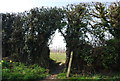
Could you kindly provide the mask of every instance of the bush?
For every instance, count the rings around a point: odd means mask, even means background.
[[[115,47],[111,46],[106,46],[104,50],[104,54],[101,55],[102,63],[104,67],[110,69],[112,67],[110,66],[117,63],[118,53],[116,53],[116,51]]]
[[[110,71],[108,72],[113,71],[120,71],[119,67],[120,65],[120,40],[116,39],[111,39],[107,41],[105,46],[101,46],[93,48],[88,48],[83,46],[82,49],[78,50],[79,52],[79,57],[80,55],[79,59],[83,61],[79,61],[80,64],[78,65],[81,66],[80,71],[84,70],[82,71],[85,73],[94,73],[103,71],[105,72]],[[78,73],[79,68],[77,71]]]
[[[11,80],[14,81],[18,80],[22,80],[26,81],[33,80],[42,79],[46,77],[47,76],[48,76],[47,70],[43,68],[39,67],[41,66],[35,65],[37,64],[27,66],[22,63],[16,62],[12,63],[14,62],[10,62],[4,61],[1,63],[3,64],[2,75],[2,79],[5,80],[9,80],[7,81]],[[8,65],[5,65],[6,64]]]
[[[106,44],[108,45],[104,46],[103,54],[101,56],[102,61],[101,61],[104,67],[109,69],[112,70],[118,70],[116,71],[120,70],[119,68],[120,62],[119,58],[120,60],[120,40],[116,39],[111,39],[109,40],[108,40]]]

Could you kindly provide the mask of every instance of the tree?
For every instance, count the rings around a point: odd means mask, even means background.
[[[120,37],[119,38],[120,34],[119,36],[120,29],[119,26],[120,28],[119,24],[120,18],[119,20],[120,16],[119,17],[120,10],[120,6],[115,3],[110,4],[110,6],[107,5],[109,4],[105,4],[97,2],[98,3],[93,3],[94,5],[94,7],[91,13],[93,13],[90,15],[92,15],[94,19],[92,20],[97,20],[93,22],[97,24],[94,24],[94,28],[98,28],[98,26],[100,30],[98,30],[102,32],[100,33],[106,33],[104,32],[108,30],[110,34],[111,34],[115,37],[113,38],[119,39]],[[103,29],[100,29],[101,28]]]
[[[26,63],[27,64],[38,64],[43,67],[48,68],[49,68],[49,62],[50,60],[49,55],[50,51],[48,46],[48,42],[53,34],[55,33],[56,29],[60,26],[61,20],[63,17],[63,12],[61,8],[55,8],[57,7],[51,8],[47,8],[41,7],[43,8],[35,8],[28,11],[22,13],[12,14],[3,14],[3,19],[2,17],[3,25],[2,23],[3,31],[3,56],[7,57],[8,56],[14,57],[13,58],[14,60]],[[13,49],[8,49],[11,48]]]
[[[38,9],[40,8],[35,8],[30,10],[27,20],[27,24],[28,30],[26,35],[27,39],[26,40],[26,45],[28,51],[29,49],[28,55],[30,56],[31,62],[29,63],[39,63],[41,66],[48,67],[49,65],[49,53],[48,42],[52,34],[53,35],[55,33],[56,29],[60,26],[61,20],[63,16],[62,15],[62,10],[59,8],[47,8],[41,7],[43,8]],[[46,66],[45,65],[46,63]]]
[[[87,37],[88,39],[87,34],[87,29],[88,21],[87,19],[89,18],[86,5],[81,3],[82,4],[74,5],[73,4],[66,6],[68,7],[64,8],[65,12],[65,17],[63,21],[62,25],[64,25],[64,30],[62,31],[59,27],[59,30],[64,37],[66,44],[66,49],[67,47],[66,54],[66,68],[68,68],[68,64],[70,59],[71,52],[73,52],[73,57],[72,68],[78,69],[79,67],[80,69],[80,59],[79,61],[80,57],[80,54],[78,54],[78,48],[80,48],[80,47],[82,48],[81,46],[87,43],[86,40]]]

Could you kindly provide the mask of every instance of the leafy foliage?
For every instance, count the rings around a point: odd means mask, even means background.
[[[91,10],[92,12],[91,11],[91,16],[94,18],[93,21],[95,23],[93,27],[96,28],[100,29],[102,32],[100,33],[105,33],[103,32],[108,30],[110,34],[112,34],[114,37],[115,38],[119,39],[120,34],[119,36],[120,29],[118,28],[120,27],[119,24],[120,18],[119,20],[120,16],[119,17],[120,9],[120,5],[119,7],[118,3],[111,3],[108,7],[107,4],[102,4],[104,3],[96,2],[98,3],[94,3],[93,10]],[[98,20],[100,21],[95,21]]]
[[[43,68],[42,68],[39,66],[35,64],[36,65],[31,65],[27,66],[22,63],[16,62],[8,62],[4,60],[2,60],[2,67],[3,65],[2,69],[3,67],[2,72],[2,76],[3,80],[10,80],[10,81],[14,80],[21,81],[19,80],[27,81],[41,79],[46,78],[44,77],[48,76],[47,70]]]
[[[65,26],[64,26],[63,30],[65,31],[62,31],[62,29],[59,29],[59,30],[64,37],[66,44],[66,49],[67,47],[66,54],[67,57],[66,62],[66,68],[67,68],[70,57],[71,52],[73,51],[73,59],[74,57],[73,64],[73,68],[76,68],[76,63],[78,63],[78,61],[74,60],[78,58],[76,57],[80,57],[79,56],[77,48],[82,45],[86,43],[88,41],[84,40],[88,38],[87,35],[87,25],[88,25],[87,23],[89,18],[88,11],[86,5],[87,4],[81,3],[77,5],[70,4],[72,5],[66,5],[68,6],[64,8],[65,12],[65,20],[63,20]]]
[[[28,64],[33,64],[35,63],[41,65],[42,67],[49,68],[49,47],[48,49],[49,44],[48,43],[51,37],[51,35],[53,35],[58,27],[60,26],[61,20],[63,17],[63,12],[61,8],[55,8],[57,7],[51,8],[47,8],[41,7],[43,8],[36,8],[32,9],[29,11],[17,14],[2,14],[3,18],[2,16],[3,25],[2,23],[3,31],[3,56],[5,57],[9,56],[16,61],[19,61]],[[13,49],[8,49],[11,48]]]
[[[25,63],[26,64],[38,64],[43,67],[48,68],[49,68],[50,61],[49,57],[50,51],[48,45],[49,47],[49,40],[51,40],[51,37],[55,32],[58,28],[59,31],[63,36],[65,40],[67,49],[66,52],[66,69],[68,66],[71,52],[73,52],[73,58],[72,65],[73,73],[79,72],[84,73],[85,70],[89,72],[86,73],[97,71],[100,72],[100,70],[109,70],[113,71],[113,69],[120,70],[118,69],[117,69],[120,63],[120,54],[120,40],[119,42],[120,36],[120,23],[119,25],[120,19],[120,5],[117,3],[110,3],[110,5],[104,4],[99,2],[95,2],[97,3],[87,4],[82,3],[75,5],[72,4],[62,8],[44,8],[46,7],[39,8],[35,8],[25,12],[17,14],[9,14],[11,13],[2,14],[2,18],[3,24],[2,23],[3,31],[2,29],[3,40],[2,45],[3,43],[3,56],[6,57],[10,56],[13,60]],[[6,66],[10,64],[5,63]]]

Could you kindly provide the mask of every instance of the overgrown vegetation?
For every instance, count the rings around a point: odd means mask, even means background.
[[[0,62],[2,66],[2,80],[5,81],[29,81],[33,80],[34,81],[42,79],[48,76],[48,70],[43,68],[42,68],[36,64],[32,65],[26,65],[22,63],[18,62],[12,62],[12,60],[8,61],[3,60]]]
[[[118,72],[119,71],[118,66],[119,68],[119,61],[120,52],[116,50],[120,50],[119,42],[116,41],[118,41],[119,41],[118,31],[120,30],[118,22],[120,21],[119,18],[119,13],[120,7],[118,3],[112,3],[109,5],[97,2],[95,3],[87,4],[81,3],[77,5],[72,5],[74,4],[68,5],[65,9],[64,7],[65,12],[65,16],[66,20],[64,21],[65,23],[63,29],[64,30],[63,32],[60,28],[59,30],[65,39],[67,51],[66,49],[66,57],[67,55],[66,62],[66,68],[68,68],[68,64],[70,59],[70,55],[73,51],[73,60],[71,65],[72,67],[72,72],[75,73],[88,73],[86,74],[93,73],[102,72],[102,70],[107,71],[115,71],[115,66]],[[116,12],[113,12],[113,10],[111,10],[111,8],[116,10]],[[111,42],[110,44],[106,43],[109,41],[111,41]],[[117,42],[113,42],[110,40],[113,40]],[[112,20],[113,18],[114,20],[114,21]],[[114,18],[115,17],[117,18]],[[116,45],[118,46],[115,46]]]
[[[28,64],[38,64],[43,67],[48,68],[49,68],[49,60],[50,62],[49,55],[50,51],[48,47],[49,46],[48,42],[51,36],[52,35],[54,34],[56,29],[60,26],[62,17],[61,12],[62,14],[62,10],[59,8],[53,7],[55,8],[47,8],[41,7],[43,8],[36,8],[29,10],[31,11],[21,13],[19,14],[12,14],[10,13],[2,14],[2,31],[3,39],[2,45],[3,43],[3,50],[2,48],[3,53],[3,57],[8,57],[8,56],[12,58],[13,60],[22,62]],[[11,48],[13,49],[8,49]]]
[[[108,75],[98,74],[86,75],[74,74],[70,76],[72,77],[66,78],[66,73],[61,73],[57,76],[59,80],[60,79],[62,79],[66,80],[64,79],[68,80],[69,78],[69,81],[72,80],[70,81],[75,80],[81,80],[79,81],[87,80],[91,81],[95,80],[96,81],[97,80],[102,81],[106,80],[113,81],[119,81],[120,75],[120,74],[116,74],[111,76]]]
[[[74,74],[88,74],[90,75],[98,73],[98,74],[107,73],[113,73],[120,72],[120,67],[119,69],[120,63],[120,23],[119,25],[120,19],[120,4],[116,2],[117,3],[109,3],[109,5],[106,3],[94,2],[96,3],[90,3],[88,4],[82,3],[75,5],[76,4],[66,5],[68,6],[62,8],[58,8],[54,7],[55,8],[35,8],[25,12],[21,13],[15,13],[17,14],[10,13],[2,14],[2,32],[3,40],[2,38],[3,53],[3,57],[8,57],[12,59],[13,61],[18,62],[24,63],[28,65],[32,65],[37,64],[42,67],[49,68],[53,67],[49,64],[52,64],[50,58],[50,51],[48,46],[52,42],[48,40],[51,40],[51,36],[56,32],[57,28],[64,38],[66,43],[66,59],[65,64],[67,70],[69,62],[71,53],[73,52],[73,55],[71,67],[71,75]],[[15,68],[11,68],[11,64],[7,64],[7,68],[4,67],[3,71],[14,71]],[[21,64],[20,66],[26,68],[30,68]],[[6,72],[3,73],[7,74],[5,76],[9,78],[9,77]],[[32,74],[27,73],[31,76],[32,78]],[[25,69],[25,72],[27,72],[27,69]],[[9,75],[11,76],[15,74],[13,74]],[[17,77],[18,74],[15,75]],[[33,70],[28,70],[31,71]],[[22,76],[24,75],[19,75]]]

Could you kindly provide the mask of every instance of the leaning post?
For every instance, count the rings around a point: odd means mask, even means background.
[[[71,52],[69,63],[66,76],[68,78],[70,76],[71,64],[72,64],[73,52]]]

